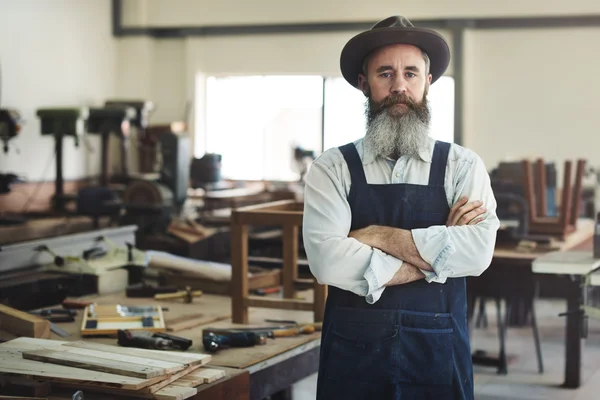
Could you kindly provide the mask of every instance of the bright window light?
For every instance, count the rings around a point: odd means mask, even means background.
[[[206,88],[206,152],[222,154],[222,176],[227,179],[242,180],[276,180],[291,181],[299,179],[299,174],[293,157],[294,147],[317,151],[321,149],[322,119],[323,79],[319,76],[243,76],[239,77],[208,77]]]

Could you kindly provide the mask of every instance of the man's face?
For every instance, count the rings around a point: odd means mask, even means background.
[[[375,104],[382,104],[389,96],[396,95],[405,96],[417,104],[422,102],[431,82],[432,75],[428,73],[422,51],[417,47],[410,45],[399,44],[386,46],[375,51],[370,57],[367,67],[367,75],[359,74],[359,84],[362,91]],[[393,109],[400,114],[407,110],[407,104],[399,104]]]
[[[375,153],[384,157],[398,158],[402,155],[417,156],[424,148],[428,134],[430,115],[426,97],[431,80],[423,54],[420,49],[410,45],[391,45],[378,50],[371,55],[366,66],[367,74],[359,76],[359,84],[368,101],[366,106],[367,124],[366,140]]]

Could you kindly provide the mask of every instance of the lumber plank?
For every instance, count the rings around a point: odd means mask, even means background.
[[[157,360],[179,364],[184,366],[197,365],[203,365],[207,363],[211,360],[212,356],[208,354],[192,353],[188,353],[172,351],[141,349],[128,348],[95,343],[81,342],[63,342],[65,347],[73,347],[85,349],[96,350],[119,354],[137,356],[153,360]]]
[[[186,366],[181,363],[163,361],[156,357],[150,358],[141,357],[139,353],[137,356],[125,354],[121,354],[120,350],[125,348],[113,346],[106,346],[117,349],[110,352],[99,350],[67,346],[68,342],[55,341],[27,338],[18,338],[0,345],[2,347],[12,348],[21,350],[22,352],[36,350],[51,350],[74,353],[83,356],[100,358],[110,360],[116,360],[141,365],[163,368],[166,373],[173,373],[179,371]]]
[[[100,387],[117,388],[129,390],[138,390],[157,381],[150,379],[146,380],[139,378],[129,377],[96,371],[88,371],[73,367],[58,365],[53,365],[49,368],[49,364],[22,358],[22,352],[17,349],[11,349],[4,347],[5,342],[0,348],[0,372],[28,377],[37,378],[54,382],[63,382],[77,384],[84,382]]]
[[[187,380],[182,378],[173,382],[172,385],[176,386],[189,387],[196,387],[203,384],[203,383],[202,379],[191,380]]]
[[[22,336],[26,336],[36,338],[50,338],[50,323],[49,321],[34,315],[0,304],[0,329],[4,330],[15,335]]]
[[[191,397],[197,394],[197,389],[193,387],[187,387],[175,386],[171,385],[162,389],[154,394],[154,398],[158,400],[183,400]]]
[[[110,359],[95,357],[91,355],[83,355],[68,351],[40,350],[22,352],[23,358],[27,359],[55,364],[75,367],[87,370],[91,370],[112,373],[119,375],[143,378],[150,378],[162,376],[167,373],[164,368],[156,367],[149,365],[141,365],[115,359]]]
[[[173,374],[161,381],[146,387],[140,390],[141,392],[150,393],[154,393],[184,377],[199,368],[200,368],[200,364],[187,367],[179,373]]]
[[[163,374],[178,372],[185,367],[179,363],[175,363],[151,359],[139,356],[135,356],[124,354],[113,353],[97,350],[78,348],[65,346],[66,350],[61,351],[79,355],[82,357],[94,357],[107,360],[114,360],[138,365],[155,367],[163,370]]]
[[[203,379],[203,383],[210,383],[222,378],[226,375],[224,370],[203,368],[192,374],[193,377]]]

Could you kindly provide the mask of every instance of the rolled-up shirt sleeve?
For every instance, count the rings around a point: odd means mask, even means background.
[[[388,254],[364,244],[353,238],[348,237],[351,226],[352,217],[345,190],[339,176],[340,172],[316,160],[312,165],[306,177],[304,196],[303,241],[311,272],[320,284],[327,284],[363,296],[368,303],[376,303],[385,289],[385,285],[401,267],[402,261]]]
[[[481,216],[484,220],[474,225],[454,226],[450,227],[442,226],[433,226],[426,228],[412,230],[413,239],[421,257],[432,266],[434,272],[423,271],[428,282],[444,283],[448,277],[478,276],[488,268],[493,256],[497,232],[500,224],[496,212],[496,201],[491,186],[489,175],[481,159],[477,155],[471,160],[459,162],[455,176],[453,204],[457,202],[462,196],[467,196],[470,201],[481,200],[486,210],[485,214]]]

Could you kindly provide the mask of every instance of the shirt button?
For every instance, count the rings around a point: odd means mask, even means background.
[[[395,175],[398,179],[400,177],[400,173],[398,172],[396,172]]]

